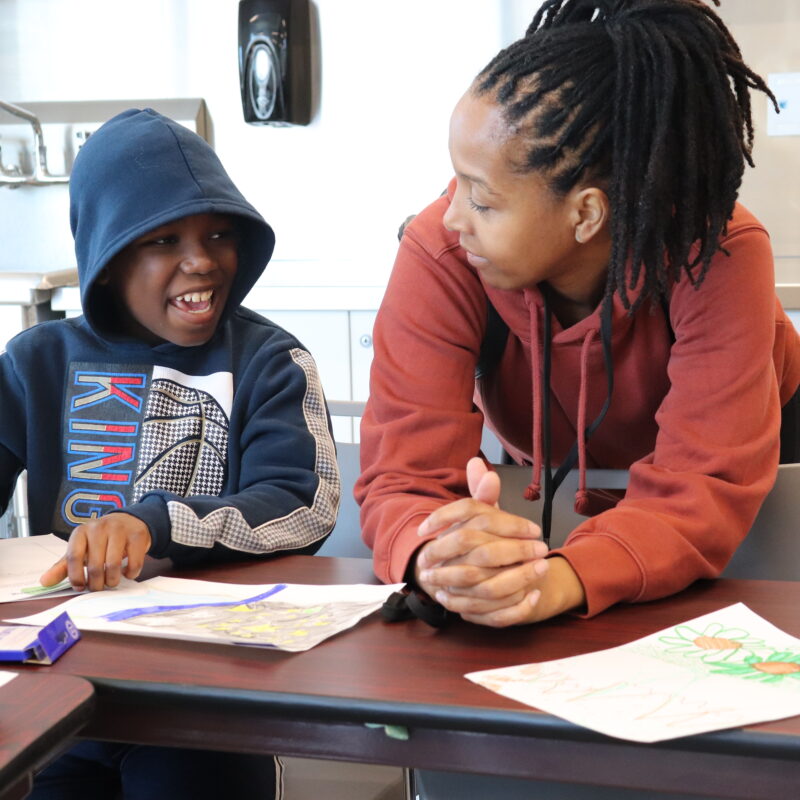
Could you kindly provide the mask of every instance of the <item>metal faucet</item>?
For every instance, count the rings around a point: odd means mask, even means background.
[[[7,167],[3,166],[0,150],[0,186],[5,185],[12,187],[23,185],[36,186],[69,183],[69,175],[54,175],[50,173],[47,167],[46,147],[44,141],[41,123],[37,116],[23,108],[7,102],[0,100],[0,109],[25,120],[32,126],[34,138],[34,170],[32,174],[26,176],[17,165]]]

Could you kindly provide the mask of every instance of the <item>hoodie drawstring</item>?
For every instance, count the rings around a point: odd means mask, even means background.
[[[542,400],[543,396],[542,381],[536,379],[540,372],[540,353],[538,311],[538,305],[532,302],[529,307],[530,318],[531,342],[531,367],[533,398],[532,420],[533,452],[532,481],[524,492],[524,498],[529,501],[535,501],[540,498],[541,490],[542,458]]]
[[[549,544],[551,527],[553,496],[570,470],[579,462],[579,487],[576,497],[575,507],[579,514],[585,511],[588,504],[588,495],[586,489],[586,444],[604,418],[610,406],[613,392],[613,362],[611,346],[612,322],[612,300],[608,296],[604,299],[601,314],[600,334],[607,381],[607,395],[601,411],[587,428],[585,422],[587,391],[588,353],[593,336],[593,332],[586,336],[582,345],[577,437],[576,441],[554,475],[551,470],[550,401],[551,341],[551,314],[548,298],[548,287],[542,284],[541,288],[544,301],[543,342],[543,360],[539,394],[541,399],[542,413],[541,437],[543,442],[544,496],[542,515],[542,532],[545,543]],[[525,492],[526,499],[541,470],[534,457],[534,481]],[[539,433],[534,422],[534,454]],[[538,343],[537,328],[533,326],[532,341]],[[536,417],[537,394],[534,390],[534,421]],[[538,361],[538,346],[531,362]],[[532,376],[538,375],[538,371],[533,371]],[[532,315],[534,324],[537,319]]]
[[[582,344],[580,364],[580,382],[578,406],[577,429],[579,433],[586,430],[587,379],[588,367],[588,356],[590,347],[596,332],[592,329],[586,335]],[[578,452],[578,489],[575,496],[575,512],[581,514],[585,514],[588,508],[588,494],[586,488],[586,437],[579,434],[577,438]]]

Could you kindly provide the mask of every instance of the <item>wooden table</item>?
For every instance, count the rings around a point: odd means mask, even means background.
[[[25,797],[31,789],[32,772],[44,765],[62,749],[90,717],[93,705],[93,690],[89,681],[63,674],[55,675],[34,674],[25,672],[0,688],[0,800],[14,800]],[[7,671],[18,671],[14,668]]]
[[[465,672],[569,656],[622,644],[739,601],[794,636],[800,636],[800,582],[730,581],[702,582],[672,598],[644,605],[616,607],[591,620],[563,618],[524,628],[493,630],[459,622],[439,632],[418,621],[386,624],[377,615],[308,651],[295,654],[265,650],[89,632],[48,671],[91,679],[97,695],[96,712],[83,733],[89,737],[166,745],[215,748],[568,781],[736,798],[797,797],[800,793],[800,717],[649,745],[608,738],[499,696],[462,678]],[[369,561],[293,555],[272,561],[171,573],[179,576],[242,583],[343,583],[374,582]],[[382,729],[365,728],[364,722],[405,725],[411,734],[407,742],[387,737]],[[55,601],[39,600],[14,605],[15,615],[32,613]]]

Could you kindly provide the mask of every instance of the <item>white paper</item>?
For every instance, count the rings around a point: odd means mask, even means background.
[[[52,534],[38,536],[0,539],[0,602],[9,602],[30,600],[43,595],[55,597],[77,594],[67,583],[60,589],[55,588],[49,592],[29,591],[41,586],[38,578],[67,552],[67,542]]]
[[[4,686],[16,677],[17,677],[17,673],[5,671],[0,671],[0,687]]]
[[[100,592],[82,595],[38,614],[8,621],[42,626],[66,610],[78,629],[267,647],[291,651],[306,650],[334,634],[353,626],[361,619],[379,608],[392,592],[399,590],[403,585],[333,585],[325,586],[290,584],[242,585],[164,577],[157,577],[114,592]]]
[[[800,714],[800,640],[787,634],[739,603],[622,646],[571,658],[471,673],[465,677],[495,692],[602,733],[639,742],[651,742],[788,717]]]
[[[42,587],[39,581],[42,574],[67,553],[67,542],[52,534],[6,539],[0,539],[0,603],[26,601],[43,597],[55,597],[74,596],[81,593],[73,589],[67,579],[51,587]],[[119,589],[135,583],[123,576],[120,578]],[[123,558],[123,565],[127,563]]]

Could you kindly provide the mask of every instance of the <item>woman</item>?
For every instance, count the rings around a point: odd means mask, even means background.
[[[361,428],[362,475],[356,487],[365,538],[374,547],[376,572],[384,580],[412,579],[445,607],[476,623],[498,626],[535,622],[569,610],[591,616],[615,603],[645,601],[673,594],[698,579],[717,576],[747,532],[777,473],[782,411],[796,413],[800,366],[800,339],[775,297],[772,253],[764,226],[736,201],[745,162],[753,164],[749,89],[759,89],[775,101],[763,80],[746,66],[731,35],[714,11],[698,0],[550,0],[542,4],[525,37],[504,50],[479,74],[451,116],[450,151],[456,176],[447,191],[407,227],[375,329],[371,395]],[[630,469],[630,484],[622,500],[588,493],[582,476],[575,508],[589,516],[560,548],[548,553],[536,525],[496,508],[500,483],[477,456],[484,418],[515,461],[533,465],[528,499],[544,494],[546,515],[560,477],[549,465]],[[508,330],[497,359],[473,378],[498,315]]]

